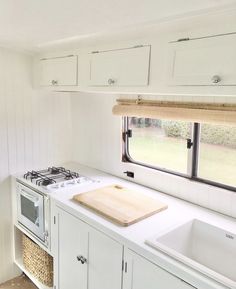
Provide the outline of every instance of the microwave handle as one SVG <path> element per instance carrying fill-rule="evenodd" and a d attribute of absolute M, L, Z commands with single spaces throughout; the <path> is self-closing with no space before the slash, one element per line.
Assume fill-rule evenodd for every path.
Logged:
<path fill-rule="evenodd" d="M 33 196 L 25 191 L 26 190 L 21 189 L 21 194 L 27 198 L 28 199 L 35 203 L 35 207 L 39 206 L 38 205 L 37 202 L 38 204 L 38 198 L 34 196 Z"/>

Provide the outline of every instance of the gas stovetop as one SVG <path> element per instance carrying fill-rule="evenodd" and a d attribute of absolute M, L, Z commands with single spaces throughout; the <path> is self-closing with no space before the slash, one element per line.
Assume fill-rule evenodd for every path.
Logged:
<path fill-rule="evenodd" d="M 70 170 L 63 167 L 50 167 L 44 170 L 34 171 L 35 170 L 29 171 L 25 174 L 24 175 L 24 179 L 25 179 L 38 186 L 42 186 L 48 190 L 56 190 L 72 186 L 96 182 L 95 181 L 87 177 L 83 176 L 76 172 Z"/>

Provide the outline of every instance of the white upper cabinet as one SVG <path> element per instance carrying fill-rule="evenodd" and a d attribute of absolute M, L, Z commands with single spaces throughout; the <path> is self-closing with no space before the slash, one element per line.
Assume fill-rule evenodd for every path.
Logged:
<path fill-rule="evenodd" d="M 90 85 L 93 86 L 147 86 L 149 82 L 150 51 L 151 47 L 149 46 L 138 46 L 130 48 L 97 52 L 91 53 L 90 64 Z"/>
<path fill-rule="evenodd" d="M 123 289 L 194 289 L 194 287 L 171 274 L 152 263 L 144 258 L 140 256 L 128 249 L 125 252 L 125 261 L 124 270 Z"/>
<path fill-rule="evenodd" d="M 170 59 L 170 67 L 169 84 L 176 85 L 187 85 L 210 86 L 225 86 L 236 85 L 236 34 L 227 34 L 229 35 L 216 36 L 194 39 L 172 43 L 170 44 L 171 48 Z"/>
<path fill-rule="evenodd" d="M 77 56 L 69 55 L 70 56 L 61 57 L 49 58 L 41 59 L 40 62 L 40 69 L 39 67 L 40 73 L 39 77 L 40 79 L 40 85 L 43 86 L 76 86 L 77 84 Z"/>

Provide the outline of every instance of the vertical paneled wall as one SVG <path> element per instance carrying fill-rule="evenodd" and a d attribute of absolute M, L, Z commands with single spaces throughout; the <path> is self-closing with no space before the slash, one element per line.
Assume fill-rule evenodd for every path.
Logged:
<path fill-rule="evenodd" d="M 4 49 L 0 49 L 0 284 L 14 275 L 14 268 L 12 260 L 12 246 L 11 201 L 9 175 L 19 172 L 24 172 L 29 169 L 38 168 L 42 168 L 70 160 L 70 141 L 71 137 L 70 104 L 70 96 L 65 93 L 55 93 L 33 90 L 31 81 L 32 75 L 32 68 L 31 57 L 13 52 Z"/>

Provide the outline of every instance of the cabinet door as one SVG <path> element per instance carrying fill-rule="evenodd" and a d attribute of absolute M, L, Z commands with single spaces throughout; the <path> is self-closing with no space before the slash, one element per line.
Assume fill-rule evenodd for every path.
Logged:
<path fill-rule="evenodd" d="M 81 255 L 88 260 L 88 233 L 87 226 L 82 222 L 73 216 L 59 209 L 58 218 L 58 280 L 59 289 L 87 289 L 87 271 L 88 264 L 86 261 L 83 265 L 79 259 Z"/>
<path fill-rule="evenodd" d="M 122 289 L 122 271 L 123 249 L 123 245 L 122 245 L 104 234 L 98 231 L 66 212 L 58 208 L 57 209 L 57 228 L 58 243 L 57 248 L 56 263 L 54 267 L 57 273 L 56 282 L 59 289 Z M 82 265 L 81 256 L 86 260 Z"/>
<path fill-rule="evenodd" d="M 119 243 L 107 236 L 93 229 L 90 229 L 89 234 L 89 248 L 88 285 L 88 289 L 122 289 L 122 268 L 123 250 L 123 246 Z"/>
<path fill-rule="evenodd" d="M 72 86 L 77 85 L 77 56 L 68 56 L 64 57 L 58 57 L 54 58 L 42 59 L 40 61 L 40 85 L 43 86 Z"/>
<path fill-rule="evenodd" d="M 227 35 L 178 42 L 170 44 L 171 45 L 170 60 L 170 84 L 177 85 L 205 85 L 209 86 L 214 85 L 236 85 L 236 34 Z"/>
<path fill-rule="evenodd" d="M 147 86 L 149 81 L 150 46 L 146 46 L 142 47 L 116 50 L 102 52 L 92 53 L 90 61 L 90 85 L 95 86 Z"/>
<path fill-rule="evenodd" d="M 124 280 L 124 284 L 123 288 L 126 289 L 173 289 L 191 289 L 195 288 L 188 284 L 152 263 L 142 257 L 131 251 L 127 250 L 125 253 L 125 265 Z"/>

